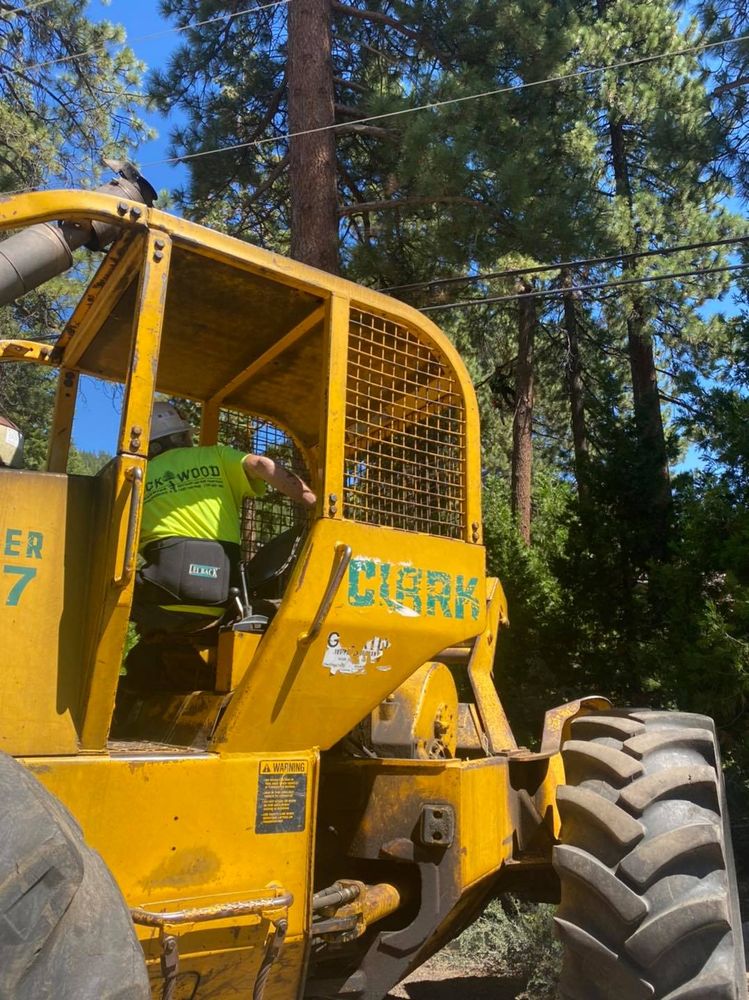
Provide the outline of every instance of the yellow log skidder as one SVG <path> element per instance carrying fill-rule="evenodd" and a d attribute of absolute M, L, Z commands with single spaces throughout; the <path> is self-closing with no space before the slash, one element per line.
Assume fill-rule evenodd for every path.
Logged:
<path fill-rule="evenodd" d="M 741 928 L 714 725 L 705 717 L 612 707 L 603 697 L 589 697 L 548 711 L 538 753 L 517 746 L 492 679 L 495 648 L 508 612 L 500 583 L 486 576 L 482 539 L 479 422 L 474 391 L 456 349 L 425 316 L 391 298 L 153 209 L 150 187 L 127 164 L 113 164 L 117 177 L 98 191 L 35 192 L 0 201 L 0 226 L 13 234 L 0 245 L 0 301 L 7 303 L 72 264 L 71 250 L 84 244 L 110 248 L 56 343 L 0 340 L 0 361 L 42 365 L 59 373 L 47 471 L 0 468 L 0 801 L 0 998 L 61 1000 L 380 998 L 462 928 L 499 892 L 526 889 L 560 904 L 557 925 L 565 950 L 561 994 L 577 1000 L 739 1000 L 746 997 Z M 272 492 L 248 505 L 243 530 L 245 578 L 236 613 L 211 640 L 153 646 L 153 669 L 173 679 L 185 655 L 199 656 L 211 680 L 201 691 L 165 686 L 134 695 L 120 675 L 128 632 L 154 393 L 189 400 L 200 414 L 200 443 L 239 442 L 246 450 L 283 456 L 313 485 L 319 500 L 311 517 Z M 92 375 L 125 387 L 117 454 L 96 477 L 65 474 L 80 375 Z"/>

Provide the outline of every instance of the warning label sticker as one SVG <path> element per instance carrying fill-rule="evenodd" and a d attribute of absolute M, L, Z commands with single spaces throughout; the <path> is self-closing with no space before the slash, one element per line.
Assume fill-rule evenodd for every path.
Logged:
<path fill-rule="evenodd" d="M 255 832 L 261 834 L 284 832 L 300 832 L 304 829 L 307 786 L 308 761 L 304 760 L 272 759 L 260 761 Z"/>

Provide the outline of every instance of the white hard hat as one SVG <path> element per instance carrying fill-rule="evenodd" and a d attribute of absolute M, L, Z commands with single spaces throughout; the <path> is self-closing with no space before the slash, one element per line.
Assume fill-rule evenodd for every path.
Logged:
<path fill-rule="evenodd" d="M 167 436 L 191 430 L 191 425 L 183 418 L 172 404 L 158 401 L 154 404 L 151 423 L 150 442 L 158 440 Z"/>
<path fill-rule="evenodd" d="M 0 415 L 0 465 L 12 468 L 21 468 L 23 464 L 23 455 L 24 437 L 18 427 L 11 421 Z"/>

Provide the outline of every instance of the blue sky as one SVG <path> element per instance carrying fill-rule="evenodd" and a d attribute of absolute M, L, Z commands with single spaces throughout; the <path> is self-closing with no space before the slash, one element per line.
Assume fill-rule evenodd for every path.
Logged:
<path fill-rule="evenodd" d="M 105 20 L 124 25 L 130 46 L 148 68 L 159 68 L 165 65 L 171 52 L 180 40 L 180 33 L 160 33 L 173 26 L 161 19 L 157 3 L 152 0 L 113 0 L 108 6 L 98 0 L 93 0 L 88 9 L 88 16 L 93 20 Z M 81 380 L 72 439 L 78 448 L 90 451 L 105 451 L 114 455 L 119 424 L 121 394 L 112 386 L 90 378 Z M 144 116 L 158 133 L 158 138 L 139 147 L 137 160 L 140 165 L 167 158 L 169 122 L 159 114 L 146 112 Z M 159 164 L 141 168 L 144 174 L 157 190 L 165 188 L 172 189 L 183 183 L 186 173 L 185 168 L 178 165 Z M 159 33 L 157 38 L 144 37 Z"/>

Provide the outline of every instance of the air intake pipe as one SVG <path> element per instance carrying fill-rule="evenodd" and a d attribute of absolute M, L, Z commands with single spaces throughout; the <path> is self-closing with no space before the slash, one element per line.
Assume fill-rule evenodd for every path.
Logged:
<path fill-rule="evenodd" d="M 104 250 L 122 230 L 118 224 L 106 222 L 63 222 L 45 223 L 32 226 L 10 237 L 0 244 L 0 306 L 10 303 L 71 267 L 73 263 L 73 251 L 83 246 L 93 250 Z M 156 191 L 131 163 L 105 159 L 105 164 L 118 176 L 96 189 L 97 193 L 109 194 L 151 206 L 157 197 Z"/>

